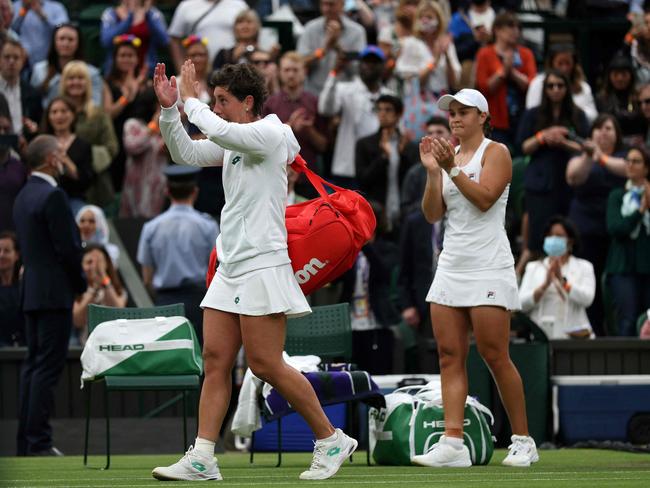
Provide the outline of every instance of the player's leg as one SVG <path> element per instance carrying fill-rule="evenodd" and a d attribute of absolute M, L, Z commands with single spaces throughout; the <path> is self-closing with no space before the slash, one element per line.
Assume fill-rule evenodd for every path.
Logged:
<path fill-rule="evenodd" d="M 285 363 L 282 356 L 284 347 L 286 328 L 286 317 L 283 313 L 264 316 L 241 316 L 241 331 L 248 364 L 254 374 L 259 378 L 272 385 L 306 421 L 314 433 L 317 440 L 314 452 L 314 458 L 310 469 L 301 474 L 301 479 L 325 479 L 334 475 L 344 461 L 357 448 L 357 441 L 347 436 L 339 429 L 334 429 L 324 412 L 310 383 L 301 373 Z"/>
<path fill-rule="evenodd" d="M 467 380 L 466 362 L 469 346 L 468 338 L 469 332 L 469 317 L 466 309 L 450 307 L 437 304 L 431 304 L 431 317 L 433 330 L 437 345 L 441 375 L 441 382 L 445 424 L 445 434 L 438 443 L 433 445 L 429 451 L 412 459 L 415 464 L 432 467 L 467 467 L 472 465 L 469 452 L 463 441 L 463 432 L 464 410 L 468 387 Z"/>
<path fill-rule="evenodd" d="M 520 466 L 528 466 L 539 459 L 533 438 L 529 437 L 523 384 L 521 378 L 509 355 L 510 312 L 500 307 L 483 306 L 469 309 L 478 351 L 488 366 L 497 385 L 499 393 L 511 424 L 513 434 L 510 452 L 504 461 L 505 465 Z"/>
<path fill-rule="evenodd" d="M 155 478 L 162 480 L 218 480 L 222 479 L 214 457 L 214 445 L 218 437 L 221 425 L 227 411 L 231 395 L 231 371 L 242 342 L 238 315 L 207 308 L 204 311 L 203 331 L 204 339 L 203 354 L 205 375 L 199 403 L 198 435 L 195 443 L 180 461 L 168 467 L 156 467 L 152 473 Z"/>

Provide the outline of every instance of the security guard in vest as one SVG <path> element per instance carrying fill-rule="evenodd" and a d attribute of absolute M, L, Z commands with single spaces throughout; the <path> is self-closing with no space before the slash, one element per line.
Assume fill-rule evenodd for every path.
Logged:
<path fill-rule="evenodd" d="M 171 202 L 170 208 L 144 225 L 138 245 L 137 259 L 141 266 L 143 282 L 153 297 L 156 305 L 185 303 L 185 316 L 192 322 L 202 345 L 202 312 L 200 304 L 205 292 L 205 279 L 210 253 L 219 232 L 218 224 L 207 214 L 196 211 L 193 206 L 198 194 L 197 177 L 200 169 L 195 167 L 171 165 L 164 170 L 167 180 L 167 195 Z"/>

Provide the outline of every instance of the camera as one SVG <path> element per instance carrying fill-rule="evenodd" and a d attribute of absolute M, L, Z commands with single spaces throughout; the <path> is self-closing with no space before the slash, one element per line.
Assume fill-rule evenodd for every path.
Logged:
<path fill-rule="evenodd" d="M 581 146 L 585 144 L 586 140 L 578 135 L 573 131 L 570 131 L 567 136 L 567 139 L 571 141 L 575 142 L 581 145 Z"/>

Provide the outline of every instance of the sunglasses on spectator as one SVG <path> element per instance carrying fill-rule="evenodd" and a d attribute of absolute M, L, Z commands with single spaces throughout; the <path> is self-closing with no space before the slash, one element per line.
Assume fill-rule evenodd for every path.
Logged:
<path fill-rule="evenodd" d="M 644 160 L 643 159 L 631 158 L 625 158 L 625 162 L 629 164 L 644 164 Z"/>
<path fill-rule="evenodd" d="M 77 30 L 79 29 L 79 25 L 78 23 L 73 21 L 68 21 L 70 22 L 65 22 L 57 24 L 54 27 L 55 30 L 65 27 L 73 28 L 73 29 Z"/>
<path fill-rule="evenodd" d="M 643 99 L 639 100 L 640 104 L 650 104 L 650 98 L 645 98 L 647 99 Z"/>
<path fill-rule="evenodd" d="M 546 83 L 545 86 L 548 89 L 562 89 L 566 88 L 566 85 L 563 83 L 558 83 L 548 82 L 550 83 Z"/>
<path fill-rule="evenodd" d="M 267 66 L 267 65 L 272 62 L 269 60 L 251 60 L 250 63 L 256 65 L 263 66 Z"/>

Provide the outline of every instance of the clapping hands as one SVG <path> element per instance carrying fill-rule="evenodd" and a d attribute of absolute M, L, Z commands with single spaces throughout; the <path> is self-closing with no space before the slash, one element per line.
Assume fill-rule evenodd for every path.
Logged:
<path fill-rule="evenodd" d="M 439 169 L 449 171 L 454 165 L 455 149 L 447 139 L 424 136 L 420 143 L 420 155 L 422 163 L 428 171 L 433 171 Z"/>

